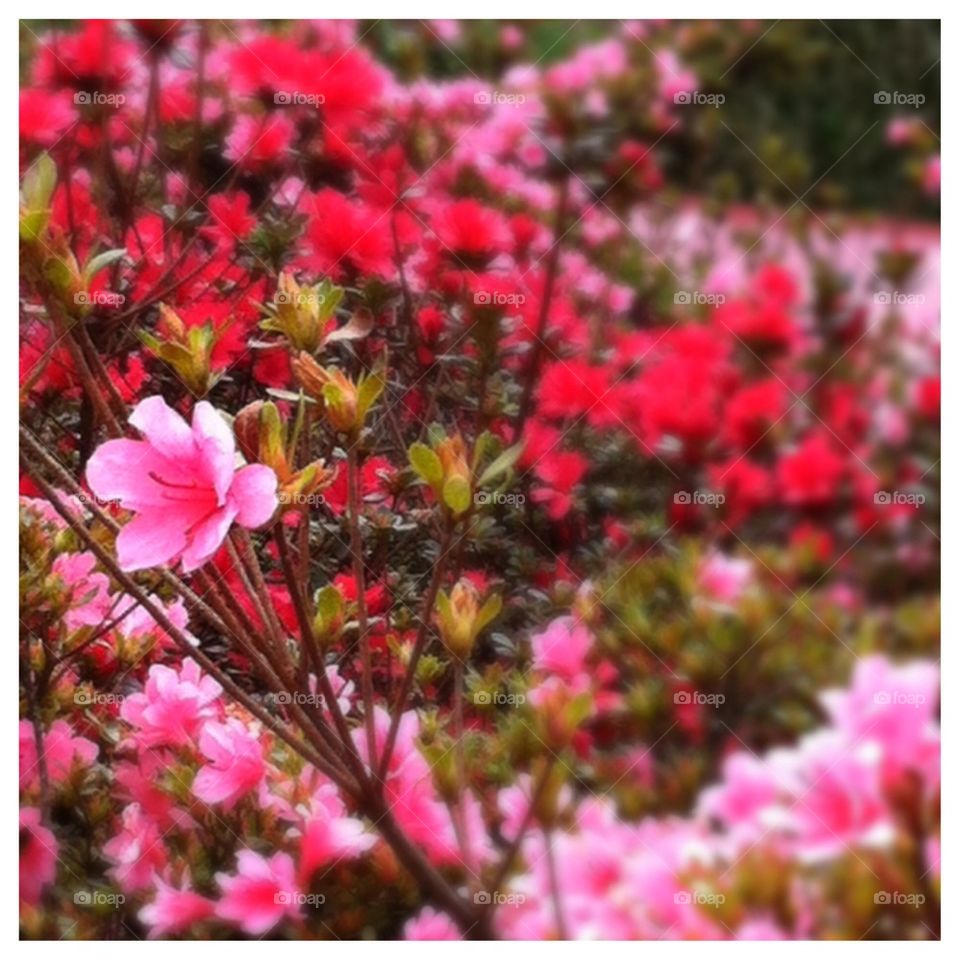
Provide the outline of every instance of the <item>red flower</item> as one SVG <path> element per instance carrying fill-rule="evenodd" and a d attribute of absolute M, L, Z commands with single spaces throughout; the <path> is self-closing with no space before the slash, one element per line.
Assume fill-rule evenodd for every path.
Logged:
<path fill-rule="evenodd" d="M 20 141 L 36 143 L 46 147 L 50 147 L 77 118 L 69 93 L 53 93 L 40 89 L 25 89 L 20 91 L 19 114 Z"/>
<path fill-rule="evenodd" d="M 799 506 L 816 506 L 828 503 L 836 499 L 839 487 L 847 473 L 847 461 L 837 451 L 832 441 L 821 432 L 809 435 L 794 452 L 781 457 L 777 467 L 777 478 L 784 500 L 788 503 Z"/>

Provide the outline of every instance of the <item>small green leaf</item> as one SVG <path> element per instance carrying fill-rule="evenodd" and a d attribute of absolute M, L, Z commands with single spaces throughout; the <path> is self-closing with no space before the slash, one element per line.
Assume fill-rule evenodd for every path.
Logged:
<path fill-rule="evenodd" d="M 441 488 L 443 483 L 443 469 L 440 459 L 434 451 L 422 443 L 413 443 L 409 449 L 408 455 L 411 465 L 420 478 L 438 492 Z"/>
<path fill-rule="evenodd" d="M 482 486 L 493 481 L 500 475 L 505 473 L 515 465 L 523 450 L 523 443 L 521 442 L 510 447 L 498 456 L 482 473 L 478 481 L 478 486 Z"/>
<path fill-rule="evenodd" d="M 451 476 L 444 482 L 442 493 L 443 500 L 452 513 L 458 515 L 467 511 L 471 504 L 471 493 L 470 486 L 464 478 L 459 476 Z"/>
<path fill-rule="evenodd" d="M 126 254 L 126 248 L 118 248 L 105 251 L 93 257 L 89 260 L 84 268 L 83 274 L 84 278 L 88 283 L 102 270 L 110 266 L 114 263 L 122 259 Z"/>
<path fill-rule="evenodd" d="M 499 594 L 494 594 L 488 598 L 481 608 L 478 614 L 476 623 L 475 632 L 477 635 L 498 616 L 502 609 L 502 599 Z"/>
<path fill-rule="evenodd" d="M 358 406 L 361 419 L 364 417 L 382 393 L 386 384 L 384 373 L 380 370 L 376 370 L 368 376 L 364 377 L 358 387 Z"/>

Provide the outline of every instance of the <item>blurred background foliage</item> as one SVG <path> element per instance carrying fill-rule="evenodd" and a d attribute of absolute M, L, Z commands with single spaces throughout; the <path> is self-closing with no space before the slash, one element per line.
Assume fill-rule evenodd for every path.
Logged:
<path fill-rule="evenodd" d="M 683 132 L 666 152 L 668 181 L 682 190 L 732 201 L 789 205 L 802 196 L 809 205 L 923 219 L 937 219 L 938 203 L 912 187 L 905 165 L 886 140 L 886 124 L 897 115 L 921 119 L 933 145 L 939 142 L 940 92 L 940 23 L 933 20 L 676 21 L 625 25 L 619 21 L 476 21 L 461 21 L 452 37 L 431 21 L 376 21 L 363 25 L 364 41 L 405 80 L 422 75 L 438 79 L 472 75 L 494 80 L 515 64 L 534 62 L 544 66 L 572 55 L 579 47 L 625 31 L 650 55 L 671 49 L 699 79 L 699 91 L 724 95 L 723 109 L 701 108 L 683 124 Z M 920 107 L 877 105 L 874 96 L 881 91 L 922 95 Z M 523 40 L 507 51 L 501 39 L 506 26 L 516 27 Z"/>

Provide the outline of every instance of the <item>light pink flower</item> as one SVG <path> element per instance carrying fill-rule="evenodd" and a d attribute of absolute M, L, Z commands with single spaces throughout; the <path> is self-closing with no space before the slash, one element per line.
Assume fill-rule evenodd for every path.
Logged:
<path fill-rule="evenodd" d="M 173 746 L 184 746 L 192 743 L 205 720 L 216 718 L 216 710 L 213 705 L 222 692 L 220 684 L 212 678 L 202 675 L 198 664 L 192 660 L 185 660 L 179 672 L 163 665 L 155 665 L 150 668 L 143 693 L 128 696 L 123 702 L 120 713 L 122 718 L 137 729 L 136 741 L 144 747 Z"/>
<path fill-rule="evenodd" d="M 423 909 L 420 913 L 405 924 L 403 931 L 403 939 L 410 941 L 445 941 L 462 939 L 456 926 L 449 917 L 428 906 Z"/>
<path fill-rule="evenodd" d="M 735 604 L 740 598 L 753 579 L 753 567 L 750 560 L 730 557 L 718 552 L 712 552 L 706 557 L 699 570 L 698 584 L 701 591 L 711 599 L 727 604 Z"/>
<path fill-rule="evenodd" d="M 116 501 L 137 515 L 121 531 L 117 539 L 118 560 L 123 570 L 133 571 L 181 559 L 185 571 L 195 570 L 211 558 L 224 540 L 234 520 L 250 529 L 268 522 L 277 505 L 275 473 L 264 465 L 250 465 L 235 471 L 235 443 L 230 427 L 207 401 L 195 405 L 191 426 L 159 396 L 143 400 L 134 410 L 129 420 L 146 438 L 142 440 L 117 439 L 106 442 L 95 451 L 87 467 L 87 480 L 97 498 Z"/>
<path fill-rule="evenodd" d="M 186 932 L 196 924 L 201 922 L 213 915 L 216 906 L 213 901 L 185 887 L 179 888 L 169 885 L 157 876 L 155 882 L 157 891 L 153 902 L 142 908 L 138 915 L 142 923 L 149 928 L 148 937 L 153 939 Z"/>
<path fill-rule="evenodd" d="M 71 606 L 64 617 L 67 628 L 72 631 L 85 626 L 92 626 L 101 624 L 107 616 L 111 603 L 109 592 L 109 579 L 105 574 L 94 572 L 96 557 L 90 552 L 73 554 L 61 554 L 53 563 L 52 571 L 62 579 L 70 591 Z"/>
<path fill-rule="evenodd" d="M 290 855 L 278 852 L 268 860 L 248 849 L 237 852 L 237 872 L 234 876 L 219 872 L 216 876 L 223 895 L 215 910 L 218 917 L 234 924 L 251 936 L 261 936 L 286 917 L 297 918 L 300 914 L 300 894 L 295 882 L 294 865 Z"/>
<path fill-rule="evenodd" d="M 135 893 L 152 885 L 154 874 L 166 866 L 167 856 L 158 825 L 143 813 L 138 803 L 132 803 L 123 810 L 121 831 L 103 846 L 103 855 L 115 865 L 107 871 L 124 893 Z"/>
<path fill-rule="evenodd" d="M 242 797 L 257 789 L 263 780 L 266 770 L 260 743 L 237 718 L 229 718 L 226 723 L 207 722 L 202 729 L 199 742 L 200 750 L 211 763 L 200 770 L 195 777 L 192 788 L 194 795 L 206 803 L 223 803 L 228 810 Z"/>
<path fill-rule="evenodd" d="M 305 883 L 309 882 L 315 870 L 336 860 L 352 858 L 369 850 L 376 842 L 374 836 L 366 832 L 362 822 L 347 815 L 346 810 L 335 786 L 327 783 L 315 793 L 310 810 L 305 817 L 300 850 L 300 877 Z"/>
<path fill-rule="evenodd" d="M 532 637 L 533 665 L 536 670 L 559 676 L 564 679 L 574 681 L 584 670 L 584 661 L 592 643 L 592 638 L 587 628 L 572 617 L 561 617 L 554 620 L 541 632 Z"/>
<path fill-rule="evenodd" d="M 43 747 L 48 776 L 52 783 L 60 783 L 68 778 L 75 764 L 90 765 L 96 760 L 99 749 L 95 743 L 82 737 L 75 736 L 67 720 L 56 720 L 43 735 Z M 19 730 L 20 788 L 28 788 L 39 781 L 39 766 L 33 727 L 29 721 L 20 721 Z"/>
<path fill-rule="evenodd" d="M 42 825 L 40 809 L 32 808 L 23 808 L 19 815 L 19 829 L 20 833 L 19 854 L 20 902 L 34 906 L 38 903 L 44 887 L 55 880 L 58 848 L 57 840 L 52 832 Z"/>

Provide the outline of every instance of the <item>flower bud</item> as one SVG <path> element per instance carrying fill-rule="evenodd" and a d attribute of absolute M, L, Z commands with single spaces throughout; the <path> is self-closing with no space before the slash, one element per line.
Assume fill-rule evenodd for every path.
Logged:
<path fill-rule="evenodd" d="M 437 618 L 441 638 L 447 650 L 459 659 L 468 659 L 478 635 L 500 612 L 502 605 L 499 595 L 493 594 L 481 607 L 479 591 L 468 579 L 460 579 L 448 596 L 442 590 L 437 597 Z"/>

